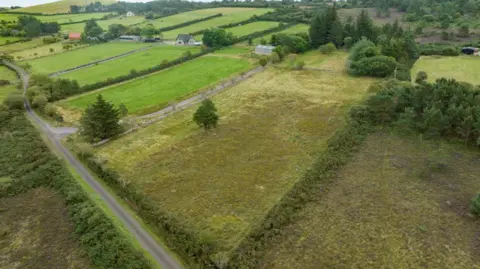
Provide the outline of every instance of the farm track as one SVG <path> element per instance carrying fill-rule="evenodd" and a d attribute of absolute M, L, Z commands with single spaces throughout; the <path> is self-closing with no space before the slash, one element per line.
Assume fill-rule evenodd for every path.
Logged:
<path fill-rule="evenodd" d="M 69 163 L 88 185 L 97 193 L 120 221 L 124 224 L 144 249 L 148 251 L 158 264 L 159 264 L 165 269 L 180 269 L 183 267 L 178 262 L 163 246 L 159 245 L 132 215 L 126 210 L 117 201 L 92 175 L 83 165 L 80 161 L 78 161 L 68 149 L 62 144 L 56 131 L 62 131 L 52 127 L 48 123 L 42 120 L 33 110 L 30 106 L 28 100 L 25 100 L 25 106 L 28 116 L 39 126 L 41 130 L 56 150 L 62 154 L 64 159 Z M 15 69 L 23 82 L 23 87 L 24 95 L 28 87 L 29 74 L 26 71 L 12 63 L 4 62 L 8 66 Z"/>

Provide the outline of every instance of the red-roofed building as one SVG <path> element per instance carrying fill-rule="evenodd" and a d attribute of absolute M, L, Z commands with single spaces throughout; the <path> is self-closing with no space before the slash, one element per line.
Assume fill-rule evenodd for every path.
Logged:
<path fill-rule="evenodd" d="M 69 33 L 69 40 L 81 40 L 81 33 L 76 33 L 73 32 Z"/>

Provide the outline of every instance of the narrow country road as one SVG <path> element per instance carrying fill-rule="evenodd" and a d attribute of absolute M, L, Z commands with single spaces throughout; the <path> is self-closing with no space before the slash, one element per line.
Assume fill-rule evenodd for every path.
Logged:
<path fill-rule="evenodd" d="M 31 108 L 27 99 L 24 104 L 28 115 L 36 124 L 40 126 L 42 131 L 57 151 L 61 153 L 65 159 L 76 171 L 82 178 L 95 192 L 99 194 L 106 204 L 116 216 L 134 236 L 144 249 L 148 251 L 157 263 L 161 265 L 163 269 L 181 269 L 182 267 L 174 257 L 162 246 L 158 244 L 133 216 L 122 207 L 115 199 L 90 173 L 73 155 L 60 141 L 58 135 L 54 132 L 55 128 L 50 127 L 48 123 L 44 122 Z M 4 62 L 7 65 L 16 70 L 23 83 L 24 95 L 28 87 L 29 74 L 26 71 L 12 63 Z"/>

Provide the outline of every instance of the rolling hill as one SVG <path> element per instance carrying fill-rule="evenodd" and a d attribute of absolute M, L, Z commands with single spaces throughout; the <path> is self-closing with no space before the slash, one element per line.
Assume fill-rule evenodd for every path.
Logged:
<path fill-rule="evenodd" d="M 19 9 L 15 9 L 14 11 L 19 12 L 42 13 L 48 14 L 63 13 L 69 13 L 71 5 L 79 5 L 84 6 L 85 4 L 89 4 L 98 1 L 104 4 L 110 4 L 116 2 L 116 0 L 63 0 L 55 2 L 27 7 Z"/>

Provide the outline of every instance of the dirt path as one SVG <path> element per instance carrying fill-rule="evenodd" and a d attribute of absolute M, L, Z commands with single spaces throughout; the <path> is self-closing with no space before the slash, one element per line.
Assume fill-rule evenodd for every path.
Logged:
<path fill-rule="evenodd" d="M 68 131 L 63 128 L 54 128 L 40 118 L 31 108 L 27 100 L 24 103 L 28 115 L 38 126 L 58 152 L 62 154 L 64 158 L 76 171 L 89 186 L 103 199 L 105 203 L 136 239 L 144 249 L 148 251 L 155 260 L 159 264 L 165 269 L 181 269 L 182 267 L 178 262 L 163 246 L 159 245 L 133 216 L 126 210 L 117 201 L 90 173 L 81 162 L 77 160 L 69 150 L 62 144 L 55 131 L 59 131 L 61 135 L 63 131 Z M 28 73 L 19 67 L 11 63 L 5 62 L 5 64 L 15 69 L 23 82 L 23 89 L 25 94 L 28 87 L 28 83 L 29 77 Z"/>

